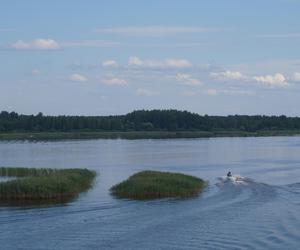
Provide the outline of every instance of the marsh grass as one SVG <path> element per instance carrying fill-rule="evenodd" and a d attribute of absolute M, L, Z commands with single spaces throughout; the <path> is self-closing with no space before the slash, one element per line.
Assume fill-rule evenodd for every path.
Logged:
<path fill-rule="evenodd" d="M 95 172 L 85 169 L 47 169 L 43 168 L 39 169 L 35 168 L 14 168 L 0 167 L 0 177 L 17 177 L 16 179 L 0 182 L 0 201 L 19 201 L 34 200 L 38 201 L 45 200 L 64 200 L 75 197 L 81 192 L 85 191 L 90 188 L 95 177 Z"/>
<path fill-rule="evenodd" d="M 185 198 L 195 196 L 203 190 L 207 184 L 206 182 L 199 178 L 187 175 L 176 173 L 163 172 L 153 171 L 143 171 L 133 175 L 126 180 L 116 185 L 111 188 L 111 194 L 119 198 L 125 198 L 143 200 L 150 199 L 165 198 L 170 197 Z"/>
<path fill-rule="evenodd" d="M 251 132 L 241 131 L 228 131 L 222 130 L 224 131 L 141 131 L 107 132 L 103 131 L 87 132 L 38 132 L 35 133 L 27 132 L 19 133 L 21 132 L 0 133 L 0 140 L 27 140 L 31 141 L 48 140 L 55 140 L 78 139 L 127 139 L 131 140 L 142 139 L 162 139 L 185 138 L 200 138 L 223 137 L 250 137 L 273 136 L 285 136 L 300 135 L 300 130 L 287 130 L 275 131 L 275 130 Z"/>

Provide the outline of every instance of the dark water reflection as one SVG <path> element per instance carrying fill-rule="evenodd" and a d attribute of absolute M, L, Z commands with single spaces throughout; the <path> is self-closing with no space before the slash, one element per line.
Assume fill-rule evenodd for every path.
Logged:
<path fill-rule="evenodd" d="M 85 167 L 98 171 L 98 176 L 93 189 L 74 200 L 60 205 L 14 207 L 8 206 L 0 208 L 0 249 L 284 249 L 297 249 L 300 242 L 299 232 L 300 228 L 300 137 L 277 137 L 275 138 L 229 138 L 186 140 L 141 140 L 137 141 L 115 140 L 68 141 L 58 142 L 0 142 L 0 166 L 31 167 L 54 167 L 58 168 Z M 109 188 L 133 173 L 145 169 L 175 171 L 198 176 L 210 181 L 210 185 L 206 191 L 197 198 L 185 200 L 170 200 L 140 201 L 118 200 L 110 196 Z M 251 179 L 242 185 L 234 185 L 230 183 L 220 183 L 218 177 L 222 176 L 229 170 Z"/>

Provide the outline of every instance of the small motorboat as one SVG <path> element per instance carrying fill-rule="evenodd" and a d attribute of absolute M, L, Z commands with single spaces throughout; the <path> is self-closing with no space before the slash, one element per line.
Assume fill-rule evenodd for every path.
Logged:
<path fill-rule="evenodd" d="M 248 179 L 239 175 L 229 175 L 231 176 L 226 175 L 225 176 L 219 177 L 220 182 L 216 185 L 222 186 L 223 185 L 229 184 L 238 185 L 242 184 L 245 185 L 249 184 L 247 182 Z"/>

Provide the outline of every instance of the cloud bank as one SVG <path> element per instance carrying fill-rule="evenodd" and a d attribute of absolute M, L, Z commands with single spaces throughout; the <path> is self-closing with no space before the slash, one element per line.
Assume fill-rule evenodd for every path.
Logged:
<path fill-rule="evenodd" d="M 175 79 L 179 82 L 183 83 L 184 85 L 193 86 L 197 86 L 202 85 L 202 82 L 201 81 L 197 79 L 192 77 L 191 75 L 187 74 L 178 73 L 175 77 Z"/>
<path fill-rule="evenodd" d="M 61 45 L 60 47 L 59 43 L 52 39 L 43 39 L 39 38 L 32 41 L 26 42 L 22 41 L 24 40 L 19 40 L 16 42 L 10 45 L 9 48 L 19 50 L 56 50 L 61 48 Z"/>
<path fill-rule="evenodd" d="M 105 60 L 107 61 L 103 61 L 102 64 L 103 67 L 116 67 L 114 68 L 118 67 L 118 63 L 114 60 Z"/>
<path fill-rule="evenodd" d="M 128 63 L 129 66 L 137 67 L 150 68 L 158 68 L 162 69 L 167 68 L 176 68 L 174 69 L 188 68 L 192 67 L 192 63 L 185 59 L 175 59 L 155 60 L 147 60 L 149 59 L 143 60 L 135 56 L 133 56 L 129 58 Z"/>
<path fill-rule="evenodd" d="M 100 33 L 117 34 L 125 35 L 146 36 L 166 36 L 179 34 L 198 33 L 217 31 L 219 29 L 209 28 L 198 27 L 182 26 L 132 26 L 130 27 L 122 27 L 102 28 L 96 29 L 96 32 Z"/>
<path fill-rule="evenodd" d="M 299 72 L 295 72 L 293 76 L 293 80 L 297 82 L 300 82 L 300 73 Z"/>
<path fill-rule="evenodd" d="M 225 71 L 223 72 L 216 72 L 210 73 L 211 76 L 220 80 L 229 80 L 227 79 L 234 80 L 239 80 L 244 78 L 243 74 L 241 72 L 235 71 Z"/>
<path fill-rule="evenodd" d="M 268 86 L 273 87 L 285 87 L 289 86 L 289 82 L 288 84 L 286 77 L 283 74 L 279 73 L 277 73 L 274 75 L 257 76 L 253 77 L 253 78 L 255 81 L 260 82 Z"/>
<path fill-rule="evenodd" d="M 84 76 L 80 74 L 76 74 L 78 73 L 74 74 L 73 74 L 69 76 L 69 80 L 71 81 L 78 82 L 86 82 L 87 80 L 88 79 Z"/>
<path fill-rule="evenodd" d="M 105 85 L 112 86 L 124 86 L 128 85 L 127 81 L 124 79 L 116 77 L 110 77 L 112 78 L 108 78 L 102 79 L 102 81 Z"/>

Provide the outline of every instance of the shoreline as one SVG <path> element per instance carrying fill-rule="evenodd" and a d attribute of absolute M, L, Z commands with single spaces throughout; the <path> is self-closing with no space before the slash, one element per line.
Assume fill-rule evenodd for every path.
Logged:
<path fill-rule="evenodd" d="M 246 131 L 119 131 L 109 132 L 99 131 L 89 132 L 85 131 L 67 132 L 24 132 L 4 133 L 0 133 L 0 141 L 25 140 L 31 141 L 54 140 L 83 139 L 124 139 L 128 140 L 149 139 L 176 139 L 207 138 L 230 137 L 261 137 L 284 136 L 296 136 L 300 135 L 300 130 L 291 130 L 273 131 L 267 130 L 269 131 L 244 132 Z"/>

